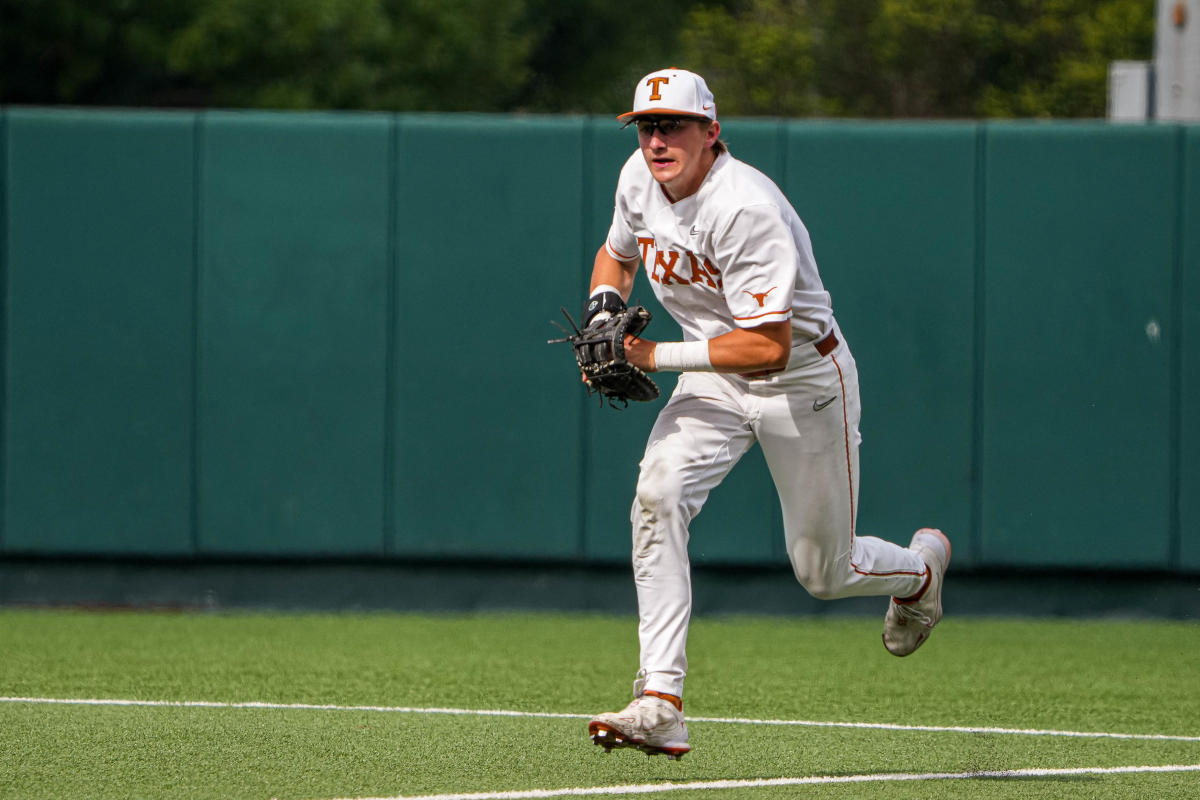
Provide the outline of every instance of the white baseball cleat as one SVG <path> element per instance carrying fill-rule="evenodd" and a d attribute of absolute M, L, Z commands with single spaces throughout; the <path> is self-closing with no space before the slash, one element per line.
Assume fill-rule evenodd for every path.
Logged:
<path fill-rule="evenodd" d="M 923 528 L 915 533 L 908 548 L 922 556 L 929 572 L 928 581 L 921 595 L 915 600 L 891 599 L 885 619 L 883 641 L 888 651 L 897 656 L 908 656 L 923 644 L 943 615 L 942 600 L 942 589 L 951 554 L 951 545 L 949 540 L 939 529 Z"/>
<path fill-rule="evenodd" d="M 608 754 L 615 748 L 633 748 L 643 751 L 648 755 L 665 754 L 669 760 L 679 759 L 690 750 L 687 730 L 682 712 L 670 702 L 659 697 L 643 693 L 619 712 L 607 712 L 598 715 L 589 722 L 588 731 L 594 744 L 602 746 Z"/>

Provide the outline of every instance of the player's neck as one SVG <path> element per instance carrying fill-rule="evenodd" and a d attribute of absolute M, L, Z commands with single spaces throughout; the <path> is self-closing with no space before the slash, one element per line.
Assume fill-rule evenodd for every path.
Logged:
<path fill-rule="evenodd" d="M 718 154 L 711 148 L 705 148 L 702 153 L 696 170 L 687 177 L 687 181 L 678 186 L 661 185 L 664 193 L 672 204 L 691 196 L 697 193 L 715 162 Z"/>

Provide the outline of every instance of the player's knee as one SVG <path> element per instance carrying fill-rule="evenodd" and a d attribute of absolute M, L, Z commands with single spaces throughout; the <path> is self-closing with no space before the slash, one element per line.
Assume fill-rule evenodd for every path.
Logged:
<path fill-rule="evenodd" d="M 646 459 L 642 465 L 636 489 L 637 502 L 645 512 L 650 513 L 659 518 L 674 513 L 682 501 L 681 485 L 673 472 L 664 462 L 654 459 Z"/>
<path fill-rule="evenodd" d="M 817 599 L 826 600 L 841 598 L 845 583 L 840 574 L 816 548 L 798 548 L 792 554 L 792 564 L 795 577 L 808 593 Z"/>
<path fill-rule="evenodd" d="M 821 600 L 834 600 L 840 597 L 840 586 L 836 585 L 819 575 L 803 575 L 797 574 L 797 578 L 808 593 L 815 598 Z"/>

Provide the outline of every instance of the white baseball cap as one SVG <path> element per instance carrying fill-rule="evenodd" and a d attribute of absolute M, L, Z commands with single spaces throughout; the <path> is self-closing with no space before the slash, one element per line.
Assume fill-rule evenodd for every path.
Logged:
<path fill-rule="evenodd" d="M 652 72 L 641 79 L 636 88 L 632 111 L 619 115 L 617 119 L 630 122 L 638 116 L 654 114 L 692 116 L 716 120 L 716 107 L 714 97 L 703 78 L 695 73 L 673 67 Z"/>

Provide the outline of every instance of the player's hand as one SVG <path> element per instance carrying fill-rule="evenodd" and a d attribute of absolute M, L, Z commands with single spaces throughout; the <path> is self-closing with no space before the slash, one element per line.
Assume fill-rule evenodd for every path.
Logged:
<path fill-rule="evenodd" d="M 623 340 L 626 353 L 626 358 L 629 363 L 642 369 L 647 372 L 652 372 L 656 371 L 654 355 L 657 343 L 637 337 L 626 335 Z"/>

